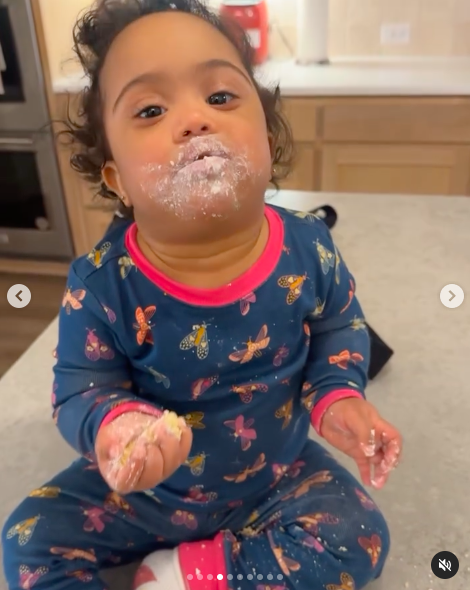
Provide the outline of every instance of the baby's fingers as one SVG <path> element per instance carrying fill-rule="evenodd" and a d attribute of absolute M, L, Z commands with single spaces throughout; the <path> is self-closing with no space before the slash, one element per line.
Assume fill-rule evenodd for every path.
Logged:
<path fill-rule="evenodd" d="M 365 486 L 371 486 L 371 469 L 370 462 L 368 458 L 364 457 L 365 458 L 360 458 L 356 460 L 356 464 L 357 464 L 361 479 Z"/>
<path fill-rule="evenodd" d="M 164 464 L 164 459 L 160 447 L 156 445 L 148 444 L 145 464 L 145 467 L 135 487 L 136 491 L 148 490 L 154 488 L 159 482 L 163 480 Z"/>
<path fill-rule="evenodd" d="M 123 494 L 129 493 L 134 490 L 140 479 L 145 469 L 147 453 L 146 442 L 137 439 L 129 455 L 124 458 L 122 454 L 108 460 L 105 465 L 103 475 L 110 487 L 117 492 Z"/>
<path fill-rule="evenodd" d="M 384 465 L 391 469 L 395 469 L 398 465 L 400 458 L 402 449 L 401 446 L 401 440 L 393 439 L 385 443 L 384 454 Z"/>
<path fill-rule="evenodd" d="M 387 481 L 391 472 L 398 466 L 400 454 L 400 448 L 397 441 L 393 440 L 388 443 L 383 451 L 382 458 L 375 468 L 375 473 L 372 482 L 373 485 L 378 489 L 382 488 Z"/>

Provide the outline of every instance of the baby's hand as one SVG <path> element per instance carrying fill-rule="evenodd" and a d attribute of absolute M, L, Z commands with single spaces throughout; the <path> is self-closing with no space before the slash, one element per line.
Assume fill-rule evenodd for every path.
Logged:
<path fill-rule="evenodd" d="M 165 412 L 161 417 L 157 417 L 138 412 L 128 412 L 120 416 L 99 430 L 95 447 L 98 464 L 101 474 L 111 488 L 117 492 L 123 494 L 151 489 L 173 474 L 184 462 L 188 457 L 192 442 L 192 432 L 183 419 L 170 412 Z"/>
<path fill-rule="evenodd" d="M 379 489 L 385 485 L 391 471 L 397 467 L 402 449 L 402 437 L 396 428 L 381 418 L 374 406 L 365 400 L 356 398 L 348 398 L 332 404 L 323 418 L 321 426 L 321 435 L 332 445 L 354 459 L 359 469 L 363 483 Z"/>

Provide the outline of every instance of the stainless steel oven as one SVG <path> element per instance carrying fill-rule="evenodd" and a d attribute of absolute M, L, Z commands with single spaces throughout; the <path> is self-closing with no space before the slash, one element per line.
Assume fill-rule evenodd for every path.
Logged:
<path fill-rule="evenodd" d="M 0 209 L 0 256 L 16 256 L 56 260 L 70 260 L 73 256 L 73 251 L 62 188 L 47 104 L 43 73 L 40 60 L 33 18 L 29 0 L 0 0 Z"/>

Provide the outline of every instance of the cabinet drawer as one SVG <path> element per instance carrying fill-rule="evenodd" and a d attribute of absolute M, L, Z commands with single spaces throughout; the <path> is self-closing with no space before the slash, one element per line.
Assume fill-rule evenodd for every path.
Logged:
<path fill-rule="evenodd" d="M 395 100 L 367 99 L 350 99 L 327 104 L 324 109 L 323 137 L 325 141 L 333 141 L 409 143 L 470 143 L 470 99 L 449 98 L 444 101 L 436 99 L 399 99 Z"/>
<path fill-rule="evenodd" d="M 332 192 L 419 195 L 468 195 L 470 183 L 470 147 L 452 146 L 423 146 L 378 144 L 373 146 L 332 144 L 324 148 L 322 172 L 322 190 Z"/>
<path fill-rule="evenodd" d="M 317 107 L 314 99 L 303 99 L 292 98 L 288 99 L 283 99 L 282 103 L 284 112 L 286 115 L 292 128 L 294 139 L 297 142 L 312 142 L 316 139 L 317 129 Z"/>

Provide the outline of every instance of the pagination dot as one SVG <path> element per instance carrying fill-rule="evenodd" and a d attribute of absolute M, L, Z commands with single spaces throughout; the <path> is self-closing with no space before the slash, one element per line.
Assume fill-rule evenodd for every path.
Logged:
<path fill-rule="evenodd" d="M 208 574 L 207 577 L 208 580 L 213 580 L 213 576 L 212 574 Z"/>
<path fill-rule="evenodd" d="M 193 576 L 192 574 L 188 574 L 187 577 L 187 578 L 189 581 L 193 580 Z"/>
<path fill-rule="evenodd" d="M 197 579 L 201 581 L 202 579 L 203 581 L 203 575 L 201 574 L 197 574 Z"/>
<path fill-rule="evenodd" d="M 261 574 L 254 575 L 252 574 L 247 574 L 245 579 L 250 580 L 256 579 L 262 581 L 265 577 Z M 274 579 L 274 575 L 270 573 L 266 575 L 266 579 L 270 581 Z M 231 574 L 226 575 L 227 580 L 232 581 L 235 577 Z M 236 578 L 243 581 L 244 577 L 242 574 L 237 574 Z M 284 580 L 284 575 L 280 574 L 276 576 L 278 580 Z M 219 574 L 216 579 L 223 580 L 223 574 Z M 212 579 L 211 575 L 207 575 L 208 579 Z M 188 579 L 193 579 L 191 578 L 188 575 Z"/>

